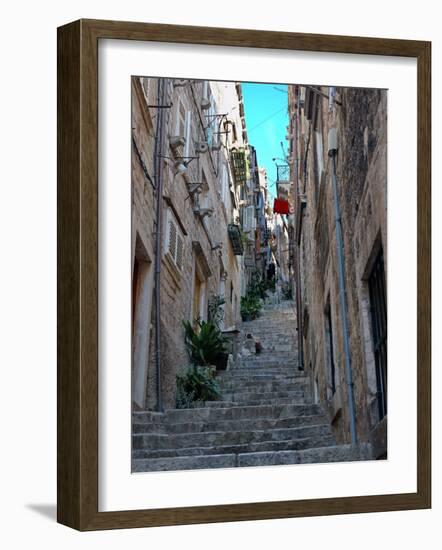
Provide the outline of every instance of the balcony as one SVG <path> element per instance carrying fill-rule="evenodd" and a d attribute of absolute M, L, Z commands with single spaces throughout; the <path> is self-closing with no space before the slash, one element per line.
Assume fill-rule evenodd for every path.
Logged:
<path fill-rule="evenodd" d="M 239 225 L 233 224 L 228 224 L 228 235 L 235 255 L 243 255 L 244 251 L 241 233 Z"/>

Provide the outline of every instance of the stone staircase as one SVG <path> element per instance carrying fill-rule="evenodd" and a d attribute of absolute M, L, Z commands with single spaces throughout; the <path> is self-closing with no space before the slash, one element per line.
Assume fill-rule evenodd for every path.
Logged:
<path fill-rule="evenodd" d="M 243 339 L 249 333 L 262 344 L 262 352 L 257 355 L 244 352 L 236 368 L 218 373 L 222 394 L 220 400 L 206 403 L 202 408 L 168 410 L 163 413 L 147 412 L 133 412 L 133 443 L 132 468 L 134 472 L 308 463 L 362 460 L 370 458 L 370 448 L 366 445 L 337 445 L 328 420 L 320 406 L 312 401 L 309 378 L 297 368 L 296 328 L 293 301 L 284 301 L 278 304 L 266 304 L 259 319 L 241 324 Z"/>

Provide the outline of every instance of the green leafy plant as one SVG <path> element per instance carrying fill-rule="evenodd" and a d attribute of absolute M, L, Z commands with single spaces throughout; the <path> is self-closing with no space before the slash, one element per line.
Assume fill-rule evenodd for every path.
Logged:
<path fill-rule="evenodd" d="M 261 277 L 257 270 L 252 276 L 252 278 L 247 288 L 246 294 L 241 299 L 241 314 L 243 321 L 252 320 L 258 316 L 262 306 L 262 300 L 265 299 L 268 288 L 268 282 Z"/>
<path fill-rule="evenodd" d="M 247 292 L 249 294 L 255 295 L 261 299 L 266 299 L 266 293 L 269 288 L 268 281 L 265 279 L 263 279 L 258 271 L 254 271 L 250 284 L 248 285 Z"/>
<path fill-rule="evenodd" d="M 245 296 L 241 297 L 241 315 L 244 320 L 250 320 L 254 319 L 258 316 L 262 306 L 259 298 L 257 295 L 248 292 Z"/>
<path fill-rule="evenodd" d="M 176 408 L 193 408 L 203 404 L 206 401 L 212 401 L 220 398 L 220 389 L 215 377 L 215 372 L 212 368 L 195 365 L 192 365 L 183 372 L 177 375 L 177 383 Z"/>
<path fill-rule="evenodd" d="M 220 355 L 226 353 L 227 349 L 227 338 L 224 337 L 218 327 L 212 322 L 208 322 L 196 320 L 194 327 L 189 321 L 183 321 L 183 325 L 185 333 L 185 344 L 192 364 L 197 365 L 212 365 L 216 363 Z"/>

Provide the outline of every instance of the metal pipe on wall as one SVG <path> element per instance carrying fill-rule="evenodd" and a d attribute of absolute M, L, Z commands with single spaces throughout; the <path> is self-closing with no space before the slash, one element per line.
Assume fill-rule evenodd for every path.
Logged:
<path fill-rule="evenodd" d="M 295 266 L 296 302 L 297 329 L 298 349 L 298 370 L 304 370 L 303 328 L 302 309 L 302 300 L 301 277 L 300 267 L 301 257 L 300 243 L 298 240 L 297 230 L 295 227 L 294 238 L 294 242 L 296 254 Z M 296 183 L 296 203 L 298 207 L 298 215 L 302 217 L 302 207 L 300 207 L 301 196 L 299 172 L 299 155 L 298 148 L 299 128 L 298 111 L 299 107 L 297 107 L 293 118 L 294 128 L 294 180 Z M 302 224 L 298 226 L 302 228 Z"/>
<path fill-rule="evenodd" d="M 344 253 L 341 216 L 337 186 L 336 163 L 337 149 L 337 139 L 336 130 L 332 129 L 334 133 L 331 137 L 329 133 L 329 155 L 332 159 L 332 181 L 333 197 L 335 216 L 335 225 L 337 248 L 339 288 L 341 315 L 344 347 L 346 381 L 348 392 L 348 401 L 350 420 L 350 428 L 351 440 L 353 444 L 357 443 L 356 419 L 354 395 L 354 386 L 352 373 L 350 349 L 346 297 Z"/>
<path fill-rule="evenodd" d="M 155 340 L 156 352 L 155 356 L 156 366 L 156 384 L 157 410 L 162 413 L 163 410 L 161 375 L 161 297 L 160 293 L 161 283 L 161 262 L 162 240 L 162 226 L 163 166 L 163 159 L 164 123 L 165 109 L 158 108 L 155 135 L 154 158 L 155 188 L 156 186 L 156 224 L 155 247 Z M 158 107 L 164 105 L 165 95 L 165 79 L 158 78 L 157 97 Z"/>

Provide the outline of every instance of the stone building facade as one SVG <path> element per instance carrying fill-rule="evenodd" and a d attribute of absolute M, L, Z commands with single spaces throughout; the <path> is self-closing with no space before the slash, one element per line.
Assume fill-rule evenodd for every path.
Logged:
<path fill-rule="evenodd" d="M 188 363 L 184 342 L 182 320 L 207 319 L 209 301 L 216 295 L 224 297 L 224 328 L 234 327 L 240 318 L 240 301 L 244 267 L 241 236 L 241 200 L 243 183 L 236 172 L 231 152 L 247 150 L 247 141 L 240 85 L 233 83 L 133 77 L 132 82 L 132 234 L 133 377 L 132 400 L 135 409 L 161 409 L 175 406 L 176 378 L 177 370 Z"/>
<path fill-rule="evenodd" d="M 298 341 L 300 367 L 309 372 L 317 401 L 325 402 L 336 437 L 342 443 L 351 441 L 350 372 L 352 376 L 355 411 L 355 426 L 358 441 L 372 443 L 375 458 L 387 457 L 387 324 L 387 94 L 386 90 L 300 86 L 292 85 L 288 91 L 290 123 L 288 135 L 291 189 L 291 201 L 294 206 L 294 229 L 291 239 L 290 248 L 295 274 L 298 317 Z M 342 264 L 339 260 L 336 203 L 339 203 L 342 232 Z M 347 315 L 348 353 L 345 346 L 343 315 Z M 343 285 L 338 271 L 343 263 Z M 337 193 L 337 202 L 333 192 L 334 174 Z M 337 136 L 337 150 L 333 142 L 333 136 Z"/>

